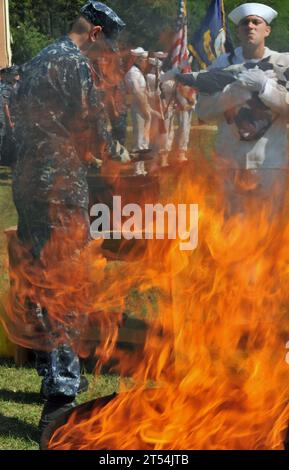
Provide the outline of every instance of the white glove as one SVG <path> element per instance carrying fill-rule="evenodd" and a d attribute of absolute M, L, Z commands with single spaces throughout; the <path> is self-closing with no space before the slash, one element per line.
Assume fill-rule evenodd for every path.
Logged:
<path fill-rule="evenodd" d="M 155 110 L 151 108 L 150 114 L 152 114 L 150 115 L 158 119 L 162 119 L 161 113 L 156 110 Z"/>
<path fill-rule="evenodd" d="M 268 79 L 272 79 L 276 81 L 276 84 L 278 79 L 276 72 L 273 70 L 268 70 L 270 71 L 266 71 L 265 74 L 267 78 Z"/>
<path fill-rule="evenodd" d="M 117 141 L 114 142 L 115 145 L 114 154 L 112 157 L 113 158 L 121 161 L 121 163 L 127 163 L 131 161 L 129 154 L 129 153 L 126 148 Z"/>
<path fill-rule="evenodd" d="M 90 166 L 94 168 L 99 169 L 102 167 L 103 163 L 103 161 L 94 157 L 93 158 L 90 162 Z"/>
<path fill-rule="evenodd" d="M 120 153 L 120 157 L 121 163 L 129 163 L 131 160 L 128 150 L 123 146 L 121 146 Z"/>
<path fill-rule="evenodd" d="M 262 92 L 264 89 L 268 78 L 272 78 L 273 75 L 271 71 L 269 75 L 263 71 L 259 69 L 253 69 L 241 73 L 238 77 L 238 82 L 240 82 L 242 86 L 253 92 Z"/>
<path fill-rule="evenodd" d="M 168 81 L 175 80 L 176 75 L 179 73 L 179 69 L 176 67 L 172 69 L 161 75 L 160 80 L 161 83 L 164 83 Z"/>

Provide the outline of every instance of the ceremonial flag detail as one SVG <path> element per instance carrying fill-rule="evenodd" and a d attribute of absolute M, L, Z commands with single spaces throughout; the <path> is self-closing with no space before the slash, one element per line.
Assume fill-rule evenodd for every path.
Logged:
<path fill-rule="evenodd" d="M 189 59 L 188 42 L 187 9 L 186 0 L 179 0 L 178 16 L 176 29 L 176 33 L 172 49 L 171 58 L 172 66 L 176 67 Z M 191 70 L 189 66 L 189 71 Z"/>
<path fill-rule="evenodd" d="M 224 5 L 224 0 L 212 0 L 206 15 L 200 27 L 193 37 L 192 41 L 188 46 L 188 48 L 193 57 L 197 60 L 201 69 L 205 69 L 220 55 L 224 53 L 233 51 L 233 46 L 230 35 L 227 22 Z"/>

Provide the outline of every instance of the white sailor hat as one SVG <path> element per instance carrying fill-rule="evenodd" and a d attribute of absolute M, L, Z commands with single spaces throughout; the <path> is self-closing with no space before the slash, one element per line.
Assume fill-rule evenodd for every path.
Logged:
<path fill-rule="evenodd" d="M 258 16 L 262 18 L 269 24 L 279 15 L 275 10 L 268 6 L 260 3 L 245 3 L 236 8 L 228 15 L 231 20 L 237 25 L 245 18 L 249 16 Z"/>
<path fill-rule="evenodd" d="M 136 57 L 141 58 L 148 58 L 149 52 L 144 50 L 142 47 L 137 47 L 139 48 L 133 49 L 131 50 L 131 54 Z"/>
<path fill-rule="evenodd" d="M 168 53 L 161 51 L 157 52 L 155 52 L 154 55 L 155 58 L 162 60 L 166 59 L 168 57 Z"/>
<path fill-rule="evenodd" d="M 155 67 L 158 66 L 158 67 L 162 66 L 162 60 L 161 60 L 157 58 L 149 58 L 149 64 Z"/>

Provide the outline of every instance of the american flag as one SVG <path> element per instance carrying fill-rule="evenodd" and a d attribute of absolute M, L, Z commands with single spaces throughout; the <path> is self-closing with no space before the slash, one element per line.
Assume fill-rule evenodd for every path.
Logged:
<path fill-rule="evenodd" d="M 178 17 L 177 21 L 176 32 L 172 48 L 171 57 L 172 66 L 176 67 L 189 59 L 188 42 L 188 36 L 187 15 L 187 11 L 186 0 L 179 0 Z"/>

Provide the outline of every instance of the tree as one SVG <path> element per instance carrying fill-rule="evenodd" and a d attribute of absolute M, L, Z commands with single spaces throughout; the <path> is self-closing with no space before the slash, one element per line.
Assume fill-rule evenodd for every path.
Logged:
<path fill-rule="evenodd" d="M 21 63 L 31 57 L 52 40 L 68 32 L 71 24 L 78 14 L 85 0 L 53 0 L 49 2 L 42 0 L 9 0 L 12 31 L 14 39 L 13 49 L 15 62 Z M 164 46 L 160 42 L 162 32 L 174 28 L 175 24 L 178 0 L 108 0 L 104 2 L 114 9 L 123 18 L 127 25 L 124 37 L 130 47 L 142 46 L 153 52 Z M 289 18 L 288 0 L 266 0 L 266 3 L 276 9 L 279 13 L 278 19 L 274 22 L 272 35 L 268 43 L 269 47 L 282 51 L 288 50 L 289 38 L 289 32 L 288 28 Z M 197 30 L 211 0 L 188 0 L 189 39 Z M 245 1 L 225 0 L 225 8 L 227 13 Z"/>
<path fill-rule="evenodd" d="M 45 35 L 41 34 L 37 28 L 26 23 L 20 23 L 17 27 L 12 29 L 13 45 L 12 43 L 13 57 L 13 62 L 19 64 L 23 63 L 27 61 L 33 57 L 43 48 L 48 44 L 49 40 Z"/>

